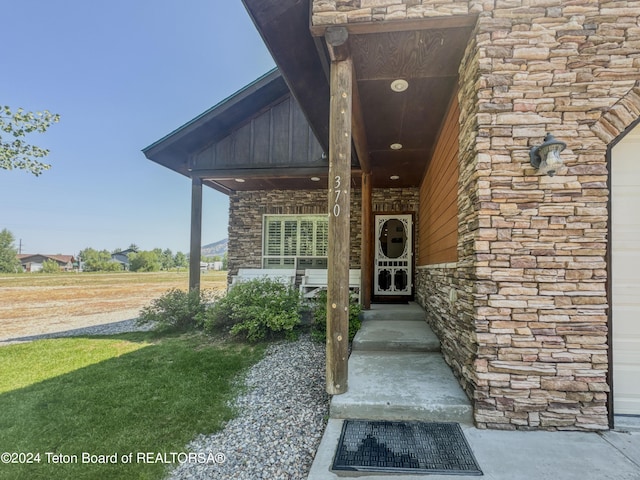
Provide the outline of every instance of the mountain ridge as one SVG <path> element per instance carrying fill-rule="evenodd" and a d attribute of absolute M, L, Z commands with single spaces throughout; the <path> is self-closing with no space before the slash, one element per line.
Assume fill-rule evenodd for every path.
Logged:
<path fill-rule="evenodd" d="M 228 238 L 224 238 L 215 242 L 204 245 L 201 248 L 201 255 L 207 257 L 220 256 L 222 257 L 227 251 L 228 242 Z"/>

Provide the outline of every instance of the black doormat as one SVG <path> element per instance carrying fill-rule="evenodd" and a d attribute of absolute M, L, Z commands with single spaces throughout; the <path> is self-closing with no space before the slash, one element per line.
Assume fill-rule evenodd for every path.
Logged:
<path fill-rule="evenodd" d="M 371 472 L 437 474 L 468 475 L 483 475 L 458 423 L 366 421 L 362 420 L 345 420 L 333 464 L 333 470 Z"/>

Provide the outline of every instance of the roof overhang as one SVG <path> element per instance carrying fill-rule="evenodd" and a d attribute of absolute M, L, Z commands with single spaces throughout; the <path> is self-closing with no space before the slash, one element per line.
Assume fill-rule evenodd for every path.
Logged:
<path fill-rule="evenodd" d="M 363 172 L 371 172 L 373 187 L 414 187 L 419 185 L 435 147 L 446 113 L 457 90 L 459 67 L 471 34 L 477 22 L 477 15 L 471 15 L 324 26 L 310 26 L 310 0 L 242 0 L 245 6 L 321 144 L 328 151 L 330 91 L 328 80 L 331 56 L 324 37 L 330 30 L 343 29 L 347 39 L 341 51 L 352 57 L 354 68 L 354 118 L 353 122 L 354 156 Z M 402 93 L 392 91 L 391 83 L 398 79 L 407 81 L 410 86 Z"/>
<path fill-rule="evenodd" d="M 329 83 L 330 55 L 325 38 L 331 28 L 343 29 L 347 39 L 343 48 L 353 60 L 354 70 L 353 167 L 357 179 L 362 171 L 372 173 L 372 187 L 417 187 L 432 156 L 448 108 L 457 89 L 459 66 L 478 16 L 463 16 L 363 23 L 334 26 L 310 26 L 310 0 L 242 0 L 278 67 L 166 136 L 143 150 L 145 157 L 191 178 L 190 161 L 193 155 L 220 140 L 247 122 L 258 112 L 267 110 L 287 96 L 294 97 L 322 149 L 328 152 L 330 92 Z M 303 188 L 326 188 L 328 171 L 322 164 L 306 170 L 292 164 L 291 168 L 255 169 L 237 171 L 232 167 L 198 174 L 205 184 L 225 193 L 237 190 Z M 408 81 L 407 91 L 395 92 L 390 85 L 397 79 Z M 307 186 L 310 176 L 322 179 Z M 235 182 L 235 175 L 245 180 L 241 185 Z"/>
<path fill-rule="evenodd" d="M 164 137 L 143 149 L 144 155 L 149 159 L 190 178 L 189 159 L 192 154 L 204 148 L 229 134 L 233 129 L 247 121 L 255 113 L 266 109 L 289 94 L 289 90 L 281 74 L 276 68 L 232 95 Z"/>

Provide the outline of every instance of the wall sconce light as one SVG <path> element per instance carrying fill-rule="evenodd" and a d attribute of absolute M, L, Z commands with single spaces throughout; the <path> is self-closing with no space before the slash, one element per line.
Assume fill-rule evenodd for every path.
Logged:
<path fill-rule="evenodd" d="M 538 170 L 538 174 L 545 175 L 554 176 L 556 172 L 563 164 L 560 154 L 566 147 L 566 143 L 558 140 L 551 134 L 547 132 L 544 141 L 541 145 L 532 147 L 530 151 L 530 162 L 532 166 Z"/>

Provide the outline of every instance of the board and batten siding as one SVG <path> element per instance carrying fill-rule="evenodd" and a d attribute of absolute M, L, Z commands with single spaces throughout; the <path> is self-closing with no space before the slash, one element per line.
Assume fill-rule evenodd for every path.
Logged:
<path fill-rule="evenodd" d="M 323 151 L 298 104 L 292 97 L 288 96 L 282 100 L 254 117 L 246 123 L 233 131 L 228 135 L 194 155 L 192 160 L 194 169 L 206 169 L 265 168 L 313 165 L 322 162 Z"/>
<path fill-rule="evenodd" d="M 458 99 L 454 96 L 446 117 L 435 148 L 433 156 L 426 170 L 420 189 L 420 203 L 421 209 L 419 223 L 419 236 L 420 240 L 418 265 L 428 265 L 452 262 L 457 260 L 458 225 L 457 220 L 458 160 L 459 110 Z"/>

